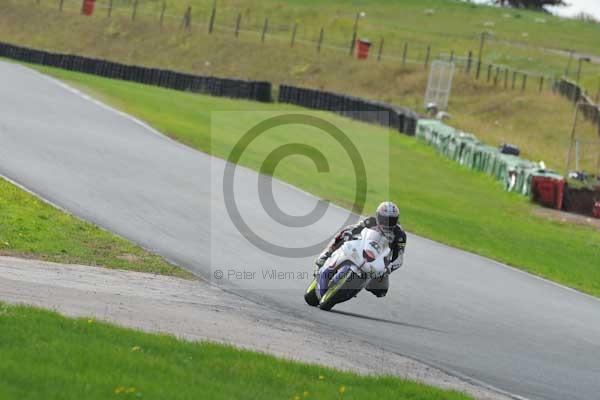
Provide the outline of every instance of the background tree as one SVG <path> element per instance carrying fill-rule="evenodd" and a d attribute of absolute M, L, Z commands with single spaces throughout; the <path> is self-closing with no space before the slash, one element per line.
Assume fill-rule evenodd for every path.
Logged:
<path fill-rule="evenodd" d="M 495 0 L 494 2 L 502 6 L 508 6 L 516 8 L 521 8 L 537 10 L 544 10 L 544 6 L 563 6 L 567 4 L 562 0 Z"/>

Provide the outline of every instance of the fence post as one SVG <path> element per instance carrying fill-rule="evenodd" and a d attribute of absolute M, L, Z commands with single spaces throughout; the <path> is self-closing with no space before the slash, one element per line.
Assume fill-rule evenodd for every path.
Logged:
<path fill-rule="evenodd" d="M 496 66 L 496 72 L 494 78 L 494 86 L 495 88 L 498 84 L 499 75 L 500 71 L 500 67 L 498 66 Z"/>
<path fill-rule="evenodd" d="M 508 85 L 508 76 L 509 72 L 508 68 L 505 68 L 504 75 L 504 90 L 506 90 Z"/>
<path fill-rule="evenodd" d="M 349 51 L 350 56 L 354 56 L 354 50 L 356 43 L 357 36 L 358 22 L 360 17 L 360 13 L 357 12 L 353 28 L 353 32 Z"/>
<path fill-rule="evenodd" d="M 424 63 L 425 69 L 427 69 L 429 62 L 431 47 L 431 45 L 428 45 L 427 47 L 425 61 L 425 65 Z"/>
<path fill-rule="evenodd" d="M 59 11 L 61 11 L 62 13 L 63 9 L 64 0 L 60 0 L 59 3 Z"/>
<path fill-rule="evenodd" d="M 132 11 L 131 21 L 135 21 L 137 10 L 138 0 L 133 0 Z"/>
<path fill-rule="evenodd" d="M 163 2 L 160 17 L 160 27 L 162 28 L 164 21 L 164 17 L 166 10 L 166 2 Z"/>
<path fill-rule="evenodd" d="M 380 40 L 380 43 L 378 51 L 377 61 L 381 61 L 383 50 L 384 43 L 384 39 L 383 36 Z"/>
<path fill-rule="evenodd" d="M 216 0 L 214 0 L 209 23 L 208 32 L 210 34 L 212 34 L 214 27 L 215 20 L 216 16 Z"/>
<path fill-rule="evenodd" d="M 487 82 L 488 84 L 491 78 L 492 63 L 488 65 L 487 76 Z"/>
<path fill-rule="evenodd" d="M 191 27 L 191 5 L 190 7 L 189 5 L 184 14 L 182 22 L 182 26 L 185 31 L 189 31 Z"/>
<path fill-rule="evenodd" d="M 472 62 L 472 51 L 469 51 L 468 56 L 468 58 L 465 71 L 466 71 L 467 74 L 471 74 L 470 73 Z"/>
<path fill-rule="evenodd" d="M 404 66 L 406 65 L 406 61 L 408 49 L 408 42 L 405 42 L 403 52 L 402 61 L 402 65 Z"/>
<path fill-rule="evenodd" d="M 540 79 L 539 92 L 542 93 L 544 85 L 544 76 L 541 76 Z"/>
<path fill-rule="evenodd" d="M 480 71 L 482 64 L 483 49 L 485 41 L 486 33 L 487 32 L 482 32 L 480 42 L 480 46 L 478 56 L 478 61 L 476 75 L 476 79 L 479 79 L 480 75 Z"/>
<path fill-rule="evenodd" d="M 518 73 L 517 71 L 513 71 L 512 82 L 512 90 L 514 90 L 516 86 L 517 73 Z"/>
<path fill-rule="evenodd" d="M 297 23 L 294 23 L 292 31 L 291 43 L 291 47 L 293 48 L 295 44 L 296 35 L 297 31 Z"/>
<path fill-rule="evenodd" d="M 322 27 L 320 31 L 320 33 L 317 46 L 317 52 L 319 52 L 320 54 L 322 44 L 324 37 L 324 28 Z"/>
<path fill-rule="evenodd" d="M 454 60 L 454 55 L 455 57 L 454 50 L 451 50 L 450 59 L 449 61 L 452 63 Z"/>
<path fill-rule="evenodd" d="M 107 14 L 107 18 L 111 18 L 113 5 L 113 0 L 109 0 Z"/>
<path fill-rule="evenodd" d="M 264 43 L 266 35 L 268 28 L 268 17 L 266 17 L 264 22 L 261 39 L 261 43 L 262 41 Z"/>
<path fill-rule="evenodd" d="M 236 23 L 235 34 L 234 34 L 236 38 L 239 37 L 239 34 L 241 23 L 242 14 L 240 13 L 239 12 L 237 16 Z"/>
<path fill-rule="evenodd" d="M 527 82 L 527 74 L 525 73 L 524 72 L 522 82 L 522 86 L 521 90 L 524 91 L 525 91 Z"/>

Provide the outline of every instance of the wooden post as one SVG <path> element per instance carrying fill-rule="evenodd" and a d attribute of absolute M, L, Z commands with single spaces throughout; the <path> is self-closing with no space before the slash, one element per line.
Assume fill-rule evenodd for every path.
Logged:
<path fill-rule="evenodd" d="M 360 16 L 359 12 L 356 15 L 354 24 L 353 29 L 352 39 L 351 40 L 349 52 L 350 56 L 354 56 L 354 51 L 356 44 L 357 37 L 358 23 Z"/>
<path fill-rule="evenodd" d="M 293 48 L 295 44 L 296 35 L 297 31 L 297 23 L 294 23 L 292 31 L 291 43 L 291 47 Z"/>
<path fill-rule="evenodd" d="M 431 47 L 431 45 L 428 45 L 426 50 L 425 63 L 424 62 L 425 69 L 427 69 L 429 62 Z"/>
<path fill-rule="evenodd" d="M 63 12 L 61 11 L 63 11 L 64 0 L 60 0 L 59 3 L 59 11 Z"/>
<path fill-rule="evenodd" d="M 527 74 L 525 73 L 524 72 L 522 82 L 522 86 L 521 90 L 524 91 L 525 91 L 527 82 Z"/>
<path fill-rule="evenodd" d="M 239 33 L 241 24 L 242 14 L 240 13 L 239 12 L 236 21 L 235 36 L 236 38 L 239 37 Z"/>
<path fill-rule="evenodd" d="M 320 54 L 322 44 L 324 37 L 324 28 L 321 28 L 319 37 L 317 47 L 317 52 L 319 52 Z"/>
<path fill-rule="evenodd" d="M 264 22 L 261 39 L 261 43 L 262 41 L 264 43 L 266 35 L 268 28 L 268 17 L 266 17 Z"/>
<path fill-rule="evenodd" d="M 469 51 L 468 56 L 467 64 L 466 65 L 465 71 L 467 74 L 471 74 L 470 73 L 472 62 L 472 51 Z"/>
<path fill-rule="evenodd" d="M 377 61 L 381 61 L 383 49 L 384 43 L 384 39 L 383 37 L 380 39 L 380 43 L 378 51 L 377 60 Z"/>
<path fill-rule="evenodd" d="M 544 76 L 540 76 L 539 92 L 542 93 L 544 85 Z"/>
<path fill-rule="evenodd" d="M 134 21 L 135 21 L 137 10 L 138 0 L 133 0 L 132 11 L 131 20 Z"/>
<path fill-rule="evenodd" d="M 454 61 L 454 57 L 455 55 L 454 50 L 451 50 L 450 59 L 449 61 L 452 62 Z"/>
<path fill-rule="evenodd" d="M 492 63 L 488 65 L 487 76 L 487 81 L 489 84 L 489 82 L 491 78 Z"/>
<path fill-rule="evenodd" d="M 480 42 L 480 44 L 478 56 L 478 61 L 476 75 L 476 79 L 479 79 L 480 75 L 481 65 L 482 67 L 482 62 L 483 50 L 485 42 L 486 32 L 482 32 Z"/>
<path fill-rule="evenodd" d="M 508 68 L 505 68 L 504 79 L 504 90 L 506 90 L 508 86 L 508 78 L 509 72 Z"/>
<path fill-rule="evenodd" d="M 109 0 L 108 6 L 107 17 L 107 18 L 111 18 L 112 14 L 113 4 L 113 0 Z"/>
<path fill-rule="evenodd" d="M 208 32 L 211 35 L 214 29 L 214 25 L 216 16 L 216 0 L 214 0 L 209 23 Z"/>
<path fill-rule="evenodd" d="M 494 87 L 497 87 L 498 83 L 499 76 L 500 70 L 500 69 L 497 65 L 496 67 L 496 72 L 494 78 Z"/>
<path fill-rule="evenodd" d="M 405 67 L 406 63 L 408 48 L 408 42 L 405 42 L 403 50 L 402 63 L 403 67 L 404 65 Z"/>
<path fill-rule="evenodd" d="M 188 6 L 182 20 L 182 26 L 185 31 L 189 31 L 191 28 L 191 6 Z"/>
<path fill-rule="evenodd" d="M 517 71 L 513 71 L 512 84 L 512 90 L 514 90 L 516 86 L 516 81 L 518 72 Z"/>
<path fill-rule="evenodd" d="M 166 10 L 166 2 L 163 2 L 159 22 L 161 29 L 164 23 L 164 18 Z"/>

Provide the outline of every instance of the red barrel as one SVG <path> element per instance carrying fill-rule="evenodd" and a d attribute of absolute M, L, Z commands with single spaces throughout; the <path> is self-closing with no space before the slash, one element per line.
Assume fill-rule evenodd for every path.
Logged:
<path fill-rule="evenodd" d="M 563 203 L 564 185 L 565 183 L 564 179 L 558 179 L 549 177 L 537 176 L 532 177 L 532 193 L 534 201 L 545 206 L 561 210 Z"/>
<path fill-rule="evenodd" d="M 94 11 L 95 1 L 97 0 L 83 0 L 82 5 L 82 14 L 88 16 L 92 16 Z"/>
<path fill-rule="evenodd" d="M 360 59 L 367 59 L 369 54 L 369 51 L 371 46 L 371 42 L 369 40 L 365 39 L 358 39 L 356 42 L 356 50 L 357 58 Z"/>

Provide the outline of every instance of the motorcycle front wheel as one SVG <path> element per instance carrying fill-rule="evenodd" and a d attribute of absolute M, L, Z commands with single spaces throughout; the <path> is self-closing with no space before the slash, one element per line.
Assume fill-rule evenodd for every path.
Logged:
<path fill-rule="evenodd" d="M 344 302 L 355 296 L 362 288 L 365 280 L 348 268 L 345 272 L 343 272 L 339 278 L 327 291 L 322 297 L 318 306 L 321 310 L 330 311 L 336 304 Z"/>
<path fill-rule="evenodd" d="M 318 299 L 316 291 L 317 287 L 317 280 L 315 277 L 308 287 L 305 293 L 304 298 L 307 304 L 311 306 L 315 307 L 319 305 L 319 299 Z"/>

